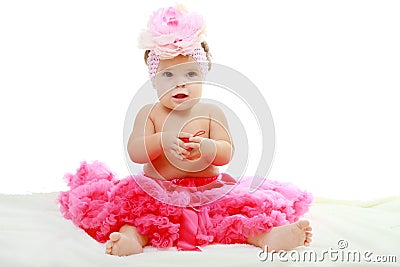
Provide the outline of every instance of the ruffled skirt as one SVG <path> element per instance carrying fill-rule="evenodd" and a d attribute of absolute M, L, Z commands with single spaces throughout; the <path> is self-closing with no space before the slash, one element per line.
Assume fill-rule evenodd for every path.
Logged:
<path fill-rule="evenodd" d="M 300 190 L 292 184 L 267 180 L 253 193 L 248 193 L 252 177 L 244 177 L 238 181 L 226 174 L 221 174 L 215 177 L 204 178 L 177 179 L 170 181 L 154 180 L 142 174 L 127 177 L 120 180 L 101 163 L 97 162 L 90 164 L 83 162 L 75 174 L 67 174 L 65 177 L 71 189 L 65 192 L 61 192 L 59 197 L 60 209 L 65 218 L 70 219 L 73 223 L 87 232 L 91 237 L 100 242 L 106 242 L 109 238 L 110 233 L 117 231 L 124 225 L 128 224 L 136 227 L 139 233 L 147 236 L 152 246 L 163 248 L 175 246 L 183 250 L 194 250 L 198 246 L 214 243 L 230 244 L 235 243 L 246 243 L 247 238 L 268 231 L 273 227 L 295 222 L 307 211 L 312 201 L 311 194 Z"/>

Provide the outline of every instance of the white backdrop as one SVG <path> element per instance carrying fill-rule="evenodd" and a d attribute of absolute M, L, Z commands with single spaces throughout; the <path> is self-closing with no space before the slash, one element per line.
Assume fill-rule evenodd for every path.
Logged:
<path fill-rule="evenodd" d="M 207 22 L 208 41 L 215 62 L 232 67 L 250 78 L 261 90 L 272 112 L 276 129 L 276 152 L 269 178 L 292 182 L 318 196 L 351 199 L 367 199 L 398 195 L 400 136 L 399 115 L 400 63 L 400 4 L 396 1 L 245 1 L 246 5 L 232 4 L 232 1 L 183 1 L 189 10 L 201 13 Z M 137 48 L 137 38 L 153 10 L 166 5 L 166 1 L 143 2 L 140 6 L 133 1 L 4 1 L 0 2 L 0 121 L 1 125 L 0 154 L 1 160 L 0 193 L 50 192 L 66 189 L 62 179 L 64 172 L 73 172 L 82 160 L 101 160 L 121 177 L 129 174 L 125 164 L 122 138 L 125 113 L 134 94 L 147 80 L 147 71 L 143 59 L 143 52 Z M 258 136 L 249 131 L 250 137 L 256 140 Z"/>

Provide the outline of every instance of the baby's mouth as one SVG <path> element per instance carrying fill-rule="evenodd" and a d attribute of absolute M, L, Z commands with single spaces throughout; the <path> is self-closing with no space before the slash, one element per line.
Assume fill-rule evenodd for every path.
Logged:
<path fill-rule="evenodd" d="M 188 97 L 188 94 L 184 93 L 178 93 L 172 96 L 172 97 L 176 99 L 183 99 Z"/>

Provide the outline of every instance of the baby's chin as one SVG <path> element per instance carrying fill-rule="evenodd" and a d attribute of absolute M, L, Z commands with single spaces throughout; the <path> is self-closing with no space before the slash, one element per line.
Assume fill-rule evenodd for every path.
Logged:
<path fill-rule="evenodd" d="M 161 105 L 162 104 L 166 107 L 172 110 L 181 111 L 187 110 L 190 109 L 198 103 L 200 99 L 189 99 L 183 102 L 177 102 L 172 100 L 165 103 L 165 101 L 161 101 Z"/>

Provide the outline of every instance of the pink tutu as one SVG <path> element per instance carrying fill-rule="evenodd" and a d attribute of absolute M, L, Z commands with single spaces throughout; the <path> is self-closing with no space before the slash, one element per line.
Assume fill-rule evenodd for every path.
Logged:
<path fill-rule="evenodd" d="M 307 211 L 312 201 L 311 194 L 301 191 L 292 184 L 266 180 L 255 193 L 248 193 L 252 177 L 244 177 L 237 182 L 227 174 L 221 174 L 215 177 L 178 179 L 170 181 L 154 180 L 142 174 L 127 177 L 119 180 L 100 161 L 89 164 L 83 162 L 76 174 L 67 174 L 65 177 L 71 190 L 60 193 L 59 201 L 62 214 L 76 225 L 84 230 L 97 241 L 106 242 L 109 238 L 110 233 L 117 231 L 124 225 L 128 224 L 136 227 L 139 233 L 147 235 L 152 246 L 162 248 L 176 246 L 183 250 L 194 250 L 199 246 L 215 243 L 231 244 L 236 243 L 246 243 L 247 238 L 269 230 L 273 227 L 295 222 Z"/>

